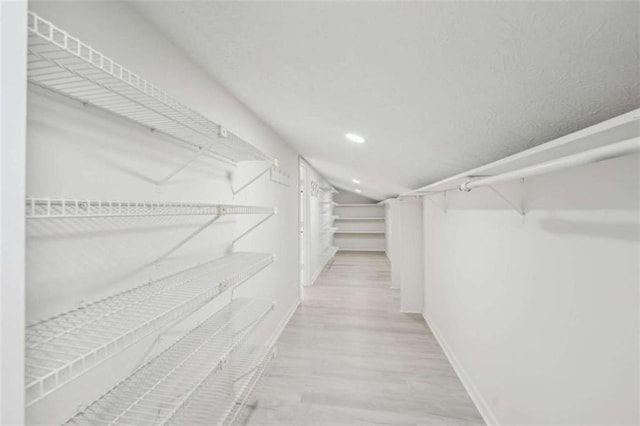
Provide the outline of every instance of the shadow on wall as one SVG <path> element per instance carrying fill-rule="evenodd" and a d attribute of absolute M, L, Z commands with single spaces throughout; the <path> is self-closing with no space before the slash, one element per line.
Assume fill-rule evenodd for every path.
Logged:
<path fill-rule="evenodd" d="M 640 241 L 640 222 L 602 223 L 604 222 L 581 221 L 553 218 L 547 218 L 540 221 L 541 228 L 547 232 L 558 234 L 567 234 L 584 235 L 599 238 L 625 240 L 635 242 Z"/>

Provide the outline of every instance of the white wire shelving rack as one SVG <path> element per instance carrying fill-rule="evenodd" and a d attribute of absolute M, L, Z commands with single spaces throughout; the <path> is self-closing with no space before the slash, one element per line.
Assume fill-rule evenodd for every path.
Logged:
<path fill-rule="evenodd" d="M 220 377 L 213 377 L 209 380 L 204 381 L 194 394 L 190 404 L 186 404 L 166 423 L 173 425 L 186 425 L 205 424 L 225 426 L 234 424 L 246 402 L 269 363 L 275 356 L 274 348 L 243 344 L 229 356 L 227 364 Z"/>
<path fill-rule="evenodd" d="M 384 221 L 386 217 L 354 217 L 336 216 L 335 219 L 337 221 Z"/>
<path fill-rule="evenodd" d="M 31 405 L 58 389 L 71 380 L 146 337 L 168 325 L 187 316 L 226 290 L 232 289 L 253 276 L 273 262 L 275 258 L 273 254 L 251 253 L 234 253 L 162 278 L 30 325 L 26 328 L 26 406 Z"/>
<path fill-rule="evenodd" d="M 273 302 L 253 299 L 235 299 L 227 306 L 213 315 L 158 355 L 143 365 L 84 409 L 68 420 L 67 425 L 121 424 L 126 425 L 203 424 L 221 424 L 213 417 L 196 422 L 182 420 L 194 415 L 198 416 L 203 411 L 215 408 L 213 414 L 221 417 L 224 422 L 236 409 L 236 403 L 245 401 L 229 397 L 236 386 L 229 386 L 230 382 L 247 381 L 243 375 L 255 371 L 256 359 L 246 355 L 241 349 L 250 334 L 273 309 Z"/>
<path fill-rule="evenodd" d="M 378 234 L 382 235 L 385 234 L 385 230 L 348 230 L 340 229 L 335 232 L 337 234 Z"/>
<path fill-rule="evenodd" d="M 209 215 L 270 214 L 275 212 L 274 208 L 258 206 L 249 206 L 220 204 L 165 202 L 125 201 L 41 198 L 28 197 L 26 201 L 26 218 L 32 219 L 92 218 L 109 217 L 177 216 L 184 215 Z"/>
<path fill-rule="evenodd" d="M 28 46 L 28 80 L 34 84 L 78 100 L 86 104 L 94 105 L 156 131 L 160 131 L 185 143 L 195 149 L 196 156 L 209 153 L 234 163 L 241 161 L 272 161 L 265 154 L 233 133 L 199 113 L 187 107 L 141 77 L 34 13 L 29 11 L 28 22 L 29 37 Z"/>

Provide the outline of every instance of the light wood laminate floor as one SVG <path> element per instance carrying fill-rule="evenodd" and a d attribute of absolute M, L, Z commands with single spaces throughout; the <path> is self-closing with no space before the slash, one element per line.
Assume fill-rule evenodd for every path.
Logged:
<path fill-rule="evenodd" d="M 304 303 L 293 316 L 277 343 L 278 353 L 248 401 L 248 406 L 238 424 L 259 425 L 422 425 L 435 424 L 458 425 L 483 424 L 480 416 L 431 332 L 420 315 L 399 313 L 398 291 L 390 289 L 390 265 L 384 253 L 340 252 L 332 263 L 327 266 L 313 286 L 306 288 Z"/>

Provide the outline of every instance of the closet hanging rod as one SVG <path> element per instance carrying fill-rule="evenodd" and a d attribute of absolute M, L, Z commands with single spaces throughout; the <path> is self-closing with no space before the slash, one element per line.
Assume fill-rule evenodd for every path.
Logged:
<path fill-rule="evenodd" d="M 578 153 L 590 149 L 615 143 L 639 136 L 638 127 L 640 120 L 640 108 L 568 134 L 558 138 L 484 165 L 449 177 L 416 189 L 401 193 L 398 197 L 423 196 L 428 194 L 445 193 L 451 190 L 455 190 L 471 176 L 479 177 L 504 173 L 506 170 L 526 167 L 561 157 Z"/>
<path fill-rule="evenodd" d="M 475 178 L 471 178 L 459 186 L 460 191 L 470 192 L 473 189 L 478 187 L 497 184 L 513 180 L 536 176 L 570 168 L 637 153 L 640 152 L 640 137 L 636 137 L 627 140 L 575 154 L 548 161 L 531 166 L 508 172 L 492 176 Z"/>

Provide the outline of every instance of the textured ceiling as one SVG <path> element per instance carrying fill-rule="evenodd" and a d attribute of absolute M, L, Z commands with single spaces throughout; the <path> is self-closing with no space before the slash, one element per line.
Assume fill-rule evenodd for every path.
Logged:
<path fill-rule="evenodd" d="M 639 2 L 474 3 L 446 2 L 135 2 L 136 8 L 278 132 L 329 180 L 340 187 L 352 188 L 351 178 L 361 179 L 362 194 L 379 200 L 503 157 L 636 108 L 640 107 Z M 349 130 L 364 135 L 369 141 L 362 146 L 346 142 L 342 135 Z"/>

